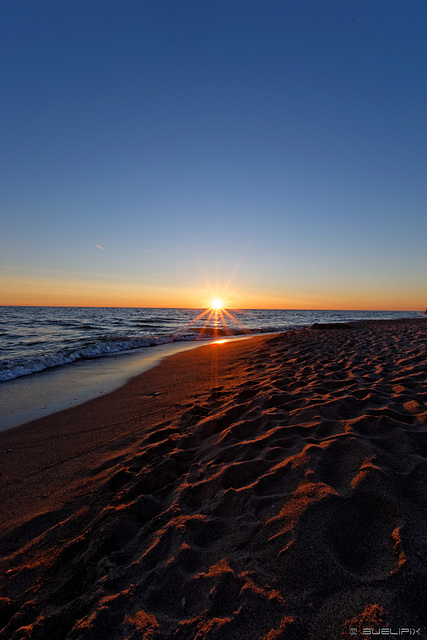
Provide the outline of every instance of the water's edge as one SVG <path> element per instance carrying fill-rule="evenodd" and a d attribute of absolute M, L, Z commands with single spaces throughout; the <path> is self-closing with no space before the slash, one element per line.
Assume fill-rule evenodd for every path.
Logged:
<path fill-rule="evenodd" d="M 157 366 L 165 357 L 214 343 L 217 339 L 200 341 L 168 343 L 150 348 L 143 348 L 61 366 L 45 370 L 38 373 L 13 379 L 0 383 L 0 404 L 1 410 L 0 431 L 21 426 L 31 421 L 83 403 L 111 392 L 121 387 L 131 378 Z M 245 340 L 255 337 L 255 335 L 228 337 L 227 340 Z"/>

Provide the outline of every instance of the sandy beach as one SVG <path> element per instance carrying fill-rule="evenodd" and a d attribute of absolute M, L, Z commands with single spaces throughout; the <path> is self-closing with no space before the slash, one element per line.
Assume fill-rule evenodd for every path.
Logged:
<path fill-rule="evenodd" d="M 378 633 L 427 638 L 427 319 L 320 325 L 276 335 L 210 345 L 170 357 L 111 394 L 0 434 L 1 475 L 0 480 L 0 640 L 336 640 Z"/>

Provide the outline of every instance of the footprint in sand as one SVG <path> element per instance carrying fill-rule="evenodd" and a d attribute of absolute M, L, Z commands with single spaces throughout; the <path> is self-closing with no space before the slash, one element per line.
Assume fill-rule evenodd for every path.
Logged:
<path fill-rule="evenodd" d="M 386 499 L 379 496 L 360 493 L 342 500 L 337 500 L 334 521 L 329 523 L 329 530 L 332 550 L 343 568 L 348 572 L 362 579 L 372 580 L 386 577 L 397 570 L 404 559 L 399 546 L 399 530 L 402 522 L 394 505 Z"/>
<path fill-rule="evenodd" d="M 400 537 L 401 518 L 394 504 L 385 498 L 368 492 L 353 495 L 347 498 L 330 495 L 314 502 L 309 502 L 294 529 L 293 542 L 280 553 L 284 573 L 292 580 L 302 584 L 309 583 L 317 589 L 328 588 L 337 581 L 360 580 L 368 583 L 385 578 L 396 572 L 406 560 Z"/>

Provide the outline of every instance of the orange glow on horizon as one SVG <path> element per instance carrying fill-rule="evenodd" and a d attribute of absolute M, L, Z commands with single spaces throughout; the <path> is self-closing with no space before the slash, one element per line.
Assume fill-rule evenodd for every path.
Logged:
<path fill-rule="evenodd" d="M 426 307 L 425 297 L 419 287 L 407 287 L 405 291 L 386 290 L 367 286 L 362 290 L 346 291 L 328 289 L 304 292 L 299 294 L 292 290 L 262 289 L 249 285 L 232 291 L 224 288 L 215 290 L 209 286 L 203 289 L 188 283 L 176 286 L 145 284 L 137 281 L 131 282 L 63 277 L 48 275 L 29 275 L 25 276 L 0 276 L 0 305 L 19 306 L 99 307 L 170 308 L 212 309 L 212 300 L 217 299 L 222 300 L 222 309 L 333 310 L 368 310 L 423 311 Z"/>

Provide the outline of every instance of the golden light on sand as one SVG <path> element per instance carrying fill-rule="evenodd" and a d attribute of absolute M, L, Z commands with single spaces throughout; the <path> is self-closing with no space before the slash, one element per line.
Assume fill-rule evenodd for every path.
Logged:
<path fill-rule="evenodd" d="M 224 301 L 220 298 L 213 298 L 210 302 L 210 308 L 217 311 L 222 310 L 224 307 Z"/>

